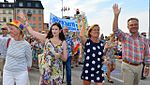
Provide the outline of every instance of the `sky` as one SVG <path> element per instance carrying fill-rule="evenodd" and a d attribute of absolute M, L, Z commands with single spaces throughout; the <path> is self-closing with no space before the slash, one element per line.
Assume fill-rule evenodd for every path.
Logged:
<path fill-rule="evenodd" d="M 57 16 L 60 17 L 62 17 L 62 12 L 61 13 L 62 3 L 63 1 L 63 7 L 69 7 L 70 9 L 70 11 L 67 11 L 63 13 L 64 16 L 73 16 L 75 13 L 76 9 L 78 9 L 83 12 L 85 12 L 85 14 L 87 17 L 88 22 L 89 26 L 95 24 L 99 24 L 99 25 L 101 29 L 101 33 L 105 34 L 103 35 L 108 35 L 111 33 L 112 33 L 113 12 L 112 7 L 114 3 L 117 3 L 121 8 L 121 12 L 119 18 L 119 28 L 123 30 L 124 32 L 128 32 L 127 24 L 127 20 L 132 17 L 135 17 L 139 19 L 139 32 L 149 32 L 149 0 L 40 0 L 42 3 L 44 7 L 44 21 L 45 23 L 49 23 L 50 17 L 50 13 L 52 13 Z M 15 0 L 8 0 L 6 1 L 12 2 Z M 4 1 L 5 0 L 0 0 L 0 1 Z"/>

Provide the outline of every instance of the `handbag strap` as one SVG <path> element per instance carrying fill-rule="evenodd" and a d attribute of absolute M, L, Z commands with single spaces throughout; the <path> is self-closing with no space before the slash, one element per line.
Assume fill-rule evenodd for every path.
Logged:
<path fill-rule="evenodd" d="M 11 38 L 10 37 L 7 41 L 6 48 L 8 48 Z"/>

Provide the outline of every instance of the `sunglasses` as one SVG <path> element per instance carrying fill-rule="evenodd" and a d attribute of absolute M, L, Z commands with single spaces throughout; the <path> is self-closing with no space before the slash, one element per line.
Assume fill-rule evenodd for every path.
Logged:
<path fill-rule="evenodd" d="M 1 28 L 1 30 L 9 30 L 6 28 Z"/>

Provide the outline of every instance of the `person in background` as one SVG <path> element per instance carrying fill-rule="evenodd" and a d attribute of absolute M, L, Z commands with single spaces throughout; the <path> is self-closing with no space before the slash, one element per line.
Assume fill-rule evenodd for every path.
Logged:
<path fill-rule="evenodd" d="M 82 28 L 80 32 L 80 36 L 81 42 L 84 46 L 85 47 L 84 50 L 85 56 L 83 68 L 81 76 L 81 78 L 83 81 L 83 85 L 90 85 L 91 82 L 95 82 L 96 84 L 97 85 L 103 85 L 104 83 L 104 70 L 103 72 L 102 67 L 103 63 L 102 65 L 103 59 L 102 60 L 104 45 L 103 40 L 102 42 L 99 38 L 100 32 L 100 28 L 98 24 L 95 24 L 90 27 L 88 31 L 88 38 L 84 35 L 85 33 L 85 27 L 83 22 L 82 24 Z M 82 19 L 83 21 L 84 17 L 84 15 Z"/>
<path fill-rule="evenodd" d="M 63 29 L 63 32 L 65 36 L 66 40 L 68 53 L 67 57 L 67 61 L 63 63 L 63 72 L 66 66 L 66 77 L 67 85 L 71 85 L 71 62 L 73 54 L 72 55 L 73 47 L 73 40 L 71 36 L 70 36 L 68 31 L 68 27 L 65 26 Z M 63 74 L 64 76 L 64 71 Z"/>
<path fill-rule="evenodd" d="M 1 29 L 2 31 L 2 35 L 0 35 L 0 37 L 9 37 L 8 32 L 8 27 L 7 26 L 3 26 Z"/>
<path fill-rule="evenodd" d="M 32 66 L 38 69 L 39 68 L 38 65 L 38 55 L 42 53 L 43 46 L 42 46 L 41 42 L 37 39 L 36 38 L 32 44 L 32 53 L 33 61 Z"/>
<path fill-rule="evenodd" d="M 122 59 L 122 44 L 118 38 L 116 38 L 116 41 L 115 41 L 117 45 L 116 48 L 116 53 L 115 54 L 117 59 Z"/>
<path fill-rule="evenodd" d="M 141 80 L 147 79 L 146 78 L 146 76 L 144 76 L 144 72 L 145 64 L 146 63 L 142 62 L 143 65 L 141 75 Z M 146 32 L 142 32 L 141 34 L 145 39 L 146 37 Z M 148 40 L 147 38 L 147 42 L 150 42 Z"/>
<path fill-rule="evenodd" d="M 129 18 L 127 22 L 127 26 L 130 33 L 124 33 L 120 28 L 119 30 L 118 24 L 118 20 L 121 9 L 121 8 L 118 7 L 118 4 L 114 4 L 113 7 L 114 18 L 113 23 L 113 29 L 112 29 L 115 34 L 116 38 L 117 36 L 120 40 L 122 44 L 122 63 L 121 70 L 122 68 L 123 78 L 124 82 L 123 85 L 139 85 L 140 77 L 141 77 L 142 67 L 142 62 L 146 63 L 145 64 L 144 70 L 146 74 L 149 72 L 150 60 L 149 51 L 149 47 L 147 42 L 146 39 L 141 36 L 140 35 L 138 31 L 139 29 L 139 20 L 136 18 Z"/>
<path fill-rule="evenodd" d="M 9 23 L 7 23 L 7 25 L 9 29 L 11 38 L 10 39 L 9 43 L 8 44 L 8 39 L 3 38 L 1 39 L 0 40 L 0 46 L 4 46 L 7 50 L 6 55 L 6 60 L 3 71 L 3 85 L 28 85 L 29 80 L 28 75 L 28 71 L 31 67 L 32 63 L 32 53 L 30 44 L 24 39 L 24 29 L 25 29 L 23 24 L 16 20 L 13 21 Z M 3 51 L 5 51 L 4 49 Z"/>
<path fill-rule="evenodd" d="M 105 51 L 104 49 L 105 56 L 108 62 L 107 65 L 106 63 L 108 70 L 107 68 L 106 76 L 108 80 L 109 83 L 114 83 L 111 78 L 110 76 L 112 71 L 114 70 L 116 66 L 115 63 L 115 55 L 114 55 L 116 50 L 115 47 L 117 44 L 115 42 L 115 36 L 116 35 L 112 34 L 111 33 L 110 38 L 105 44 L 105 48 L 104 46 Z"/>
<path fill-rule="evenodd" d="M 104 34 L 101 34 L 100 39 L 105 43 L 106 43 L 106 39 L 104 38 Z"/>
<path fill-rule="evenodd" d="M 0 46 L 1 50 L 0 48 L 0 65 L 1 77 L 3 74 L 3 69 L 5 61 L 6 53 L 5 52 L 7 51 L 2 51 L 7 49 L 3 48 L 3 46 Z M 2 35 L 0 35 L 0 38 L 7 38 L 8 40 L 9 37 L 8 32 L 8 28 L 5 24 L 1 29 L 2 33 Z"/>
<path fill-rule="evenodd" d="M 79 59 L 80 53 L 81 52 L 80 49 L 80 43 L 77 39 L 77 35 L 75 34 L 71 37 L 73 37 L 73 45 L 74 43 L 73 51 L 73 55 L 72 64 L 73 68 L 74 66 L 78 67 L 79 63 Z"/>

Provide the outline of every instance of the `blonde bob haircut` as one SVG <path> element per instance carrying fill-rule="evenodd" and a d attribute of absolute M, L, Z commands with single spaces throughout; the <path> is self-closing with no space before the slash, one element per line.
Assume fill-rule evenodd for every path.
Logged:
<path fill-rule="evenodd" d="M 99 28 L 99 25 L 97 24 L 93 24 L 95 25 L 90 26 L 88 30 L 88 36 L 90 39 L 91 35 L 92 34 L 90 34 L 94 27 L 98 26 Z"/>

